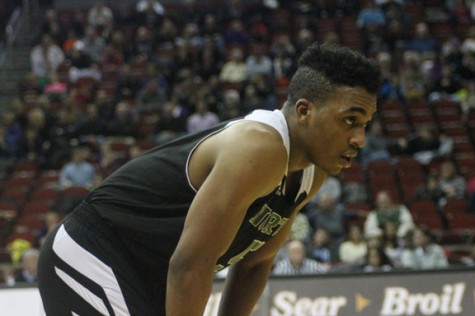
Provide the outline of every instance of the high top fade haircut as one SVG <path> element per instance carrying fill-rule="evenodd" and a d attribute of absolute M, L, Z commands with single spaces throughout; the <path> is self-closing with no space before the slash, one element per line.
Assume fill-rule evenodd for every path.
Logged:
<path fill-rule="evenodd" d="M 379 91 L 381 80 L 381 76 L 379 67 L 375 61 L 345 47 L 332 44 L 326 44 L 312 43 L 303 53 L 298 61 L 298 68 L 290 82 L 289 88 L 288 105 L 293 106 L 299 99 L 304 98 L 319 105 L 323 104 L 335 91 L 338 88 L 343 86 L 364 88 L 368 93 L 376 95 Z"/>

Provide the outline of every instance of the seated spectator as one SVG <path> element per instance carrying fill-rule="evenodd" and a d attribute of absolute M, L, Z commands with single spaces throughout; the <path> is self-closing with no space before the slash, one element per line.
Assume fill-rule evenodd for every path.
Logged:
<path fill-rule="evenodd" d="M 319 202 L 311 208 L 308 212 L 308 216 L 311 224 L 315 229 L 320 228 L 325 228 L 333 239 L 338 241 L 343 237 L 345 233 L 344 226 L 344 218 L 345 208 L 335 200 L 331 194 L 325 193 L 320 197 Z"/>
<path fill-rule="evenodd" d="M 320 188 L 318 192 L 314 197 L 310 203 L 314 204 L 318 204 L 320 201 L 322 196 L 328 193 L 337 204 L 340 201 L 342 193 L 342 189 L 340 180 L 337 177 L 333 176 L 327 176 L 327 177 Z"/>
<path fill-rule="evenodd" d="M 245 28 L 243 23 L 240 19 L 236 18 L 231 20 L 228 30 L 226 31 L 224 35 L 224 39 L 226 46 L 231 47 L 234 45 L 241 46 L 243 46 L 247 44 L 249 40 L 249 36 Z"/>
<path fill-rule="evenodd" d="M 277 262 L 274 269 L 272 271 L 274 275 L 310 275 L 314 274 L 325 273 L 328 271 L 328 267 L 317 262 L 316 260 L 310 259 L 306 257 L 305 246 L 302 241 L 295 240 L 289 242 L 286 246 L 287 253 L 287 257 Z"/>
<path fill-rule="evenodd" d="M 408 204 L 414 201 L 427 199 L 434 201 L 437 205 L 439 201 L 443 194 L 440 188 L 437 176 L 433 175 L 429 175 L 427 178 L 425 183 L 408 199 Z"/>
<path fill-rule="evenodd" d="M 426 165 L 430 163 L 434 158 L 448 156 L 452 151 L 453 145 L 453 141 L 451 138 L 444 135 L 437 136 L 434 130 L 429 125 L 421 124 L 416 129 L 416 133 L 409 136 L 407 142 L 407 146 L 405 150 L 406 153 L 411 155 L 422 164 Z"/>
<path fill-rule="evenodd" d="M 69 69 L 69 79 L 72 84 L 78 81 L 78 79 L 86 77 L 92 78 L 98 82 L 101 80 L 101 74 L 100 70 L 98 66 L 94 61 L 92 57 L 85 51 L 85 47 L 83 41 L 77 41 L 73 46 L 73 48 L 70 53 L 70 61 L 71 65 Z"/>
<path fill-rule="evenodd" d="M 439 170 L 439 175 L 438 180 L 440 189 L 443 193 L 443 199 L 451 199 L 464 198 L 466 191 L 466 181 L 464 177 L 460 175 L 457 171 L 456 166 L 452 161 L 445 161 L 440 165 Z"/>
<path fill-rule="evenodd" d="M 165 9 L 161 3 L 157 0 L 139 0 L 136 5 L 136 10 L 141 16 L 141 20 L 145 22 L 144 24 L 149 25 L 157 25 L 160 20 L 159 18 L 165 14 Z"/>
<path fill-rule="evenodd" d="M 44 34 L 41 39 L 41 43 L 33 47 L 30 54 L 30 61 L 32 70 L 34 74 L 38 76 L 43 83 L 47 82 L 48 73 L 57 71 L 58 67 L 64 62 L 65 56 L 62 50 L 59 46 L 55 44 L 51 36 L 47 34 Z"/>
<path fill-rule="evenodd" d="M 112 10 L 104 4 L 104 0 L 100 0 L 90 8 L 87 14 L 87 18 L 88 24 L 94 27 L 100 33 L 101 37 L 106 38 L 110 33 L 113 27 L 114 17 Z"/>
<path fill-rule="evenodd" d="M 191 115 L 187 118 L 187 133 L 193 133 L 207 129 L 212 127 L 219 123 L 219 117 L 214 113 L 209 111 L 207 103 L 203 100 L 199 100 L 196 105 L 196 112 Z"/>
<path fill-rule="evenodd" d="M 78 145 L 77 147 L 73 148 L 71 158 L 69 162 L 64 165 L 60 172 L 60 176 L 59 183 L 60 187 L 64 189 L 72 186 L 76 187 L 80 187 L 91 188 L 93 184 L 95 172 L 93 165 L 87 161 L 90 154 L 90 150 L 88 146 L 84 145 Z"/>
<path fill-rule="evenodd" d="M 24 283 L 35 283 L 37 280 L 37 270 L 39 255 L 39 250 L 32 248 L 25 250 L 22 254 L 20 258 L 20 265 L 21 269 L 16 273 L 14 278 L 15 284 Z"/>
<path fill-rule="evenodd" d="M 367 245 L 364 239 L 361 227 L 355 224 L 354 224 L 349 227 L 347 236 L 348 236 L 347 240 L 341 243 L 339 247 L 339 258 L 342 263 L 354 263 L 363 258 L 367 253 Z"/>
<path fill-rule="evenodd" d="M 338 253 L 337 255 L 336 249 L 332 243 L 332 240 L 328 231 L 324 228 L 317 228 L 314 233 L 312 241 L 308 245 L 307 249 L 308 257 L 315 260 L 319 262 L 330 264 L 333 262 L 337 261 Z"/>
<path fill-rule="evenodd" d="M 98 34 L 96 29 L 92 26 L 86 26 L 85 31 L 85 35 L 81 39 L 81 41 L 84 45 L 84 49 L 85 53 L 91 57 L 94 62 L 100 62 L 102 56 L 105 50 L 105 40 Z"/>
<path fill-rule="evenodd" d="M 357 26 L 362 29 L 367 27 L 370 25 L 381 26 L 385 26 L 386 20 L 383 11 L 381 10 L 375 5 L 374 0 L 366 0 L 363 9 L 359 11 L 357 19 Z"/>
<path fill-rule="evenodd" d="M 57 212 L 49 211 L 44 216 L 44 223 L 40 229 L 36 236 L 37 238 L 39 247 L 41 248 L 45 239 L 49 234 L 59 224 L 60 220 L 60 216 Z"/>
<path fill-rule="evenodd" d="M 255 45 L 251 52 L 246 59 L 246 66 L 248 79 L 251 80 L 258 75 L 264 75 L 271 78 L 272 72 L 272 62 L 270 58 L 264 53 L 264 47 L 261 45 Z"/>
<path fill-rule="evenodd" d="M 413 242 L 413 247 L 404 251 L 402 255 L 402 265 L 405 267 L 415 269 L 439 269 L 448 267 L 448 262 L 443 248 L 439 245 L 433 242 L 430 229 L 423 227 L 417 227 L 414 231 L 412 242 Z"/>
<path fill-rule="evenodd" d="M 422 54 L 433 55 L 437 55 L 439 49 L 439 45 L 437 39 L 431 34 L 427 24 L 424 22 L 420 22 L 416 24 L 414 38 L 410 41 L 409 45 L 409 49 L 416 51 Z"/>
<path fill-rule="evenodd" d="M 161 112 L 155 131 L 157 135 L 157 142 L 160 144 L 170 141 L 186 133 L 186 121 L 187 113 L 185 108 L 172 98 L 172 99 L 165 103 L 163 110 Z"/>
<path fill-rule="evenodd" d="M 370 128 L 367 134 L 365 146 L 362 149 L 360 154 L 362 165 L 365 166 L 369 164 L 370 162 L 380 160 L 392 161 L 390 152 L 390 148 L 396 146 L 402 146 L 406 143 L 404 139 L 399 139 L 397 140 L 388 138 L 383 135 L 382 126 L 381 122 L 378 120 L 374 120 L 371 124 Z"/>
<path fill-rule="evenodd" d="M 397 236 L 397 232 L 395 224 L 391 222 L 387 222 L 384 228 L 384 233 L 382 239 L 382 247 L 386 255 L 390 260 L 392 266 L 401 266 L 401 258 L 403 250 L 404 250 L 403 245 L 403 240 Z"/>
<path fill-rule="evenodd" d="M 435 81 L 428 98 L 432 102 L 442 100 L 447 100 L 458 101 L 457 93 L 462 89 L 462 85 L 461 81 L 459 77 L 455 72 L 454 66 L 450 65 L 442 65 L 442 71 L 441 76 L 437 79 Z"/>
<path fill-rule="evenodd" d="M 220 73 L 220 81 L 227 83 L 240 83 L 244 82 L 247 78 L 247 69 L 246 65 L 243 61 L 244 55 L 241 49 L 236 47 L 231 50 L 229 54 L 229 59 L 223 66 Z"/>
<path fill-rule="evenodd" d="M 383 190 L 378 192 L 376 195 L 376 208 L 370 212 L 365 222 L 364 228 L 366 237 L 381 236 L 383 235 L 383 230 L 387 222 L 391 222 L 395 224 L 397 232 L 397 236 L 400 238 L 404 238 L 409 231 L 413 229 L 414 225 L 412 215 L 405 205 L 401 204 L 394 204 L 390 195 L 389 192 Z"/>
<path fill-rule="evenodd" d="M 363 266 L 363 272 L 384 272 L 392 270 L 392 265 L 390 260 L 382 248 L 369 248 L 367 254 L 365 258 L 365 262 Z"/>
<path fill-rule="evenodd" d="M 299 240 L 305 243 L 309 242 L 312 236 L 312 228 L 308 219 L 307 216 L 302 213 L 297 213 L 297 214 L 293 222 L 289 232 L 289 236 L 290 240 Z"/>

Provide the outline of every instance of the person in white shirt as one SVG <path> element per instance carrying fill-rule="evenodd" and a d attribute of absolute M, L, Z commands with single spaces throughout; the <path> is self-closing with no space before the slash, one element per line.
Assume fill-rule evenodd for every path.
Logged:
<path fill-rule="evenodd" d="M 187 133 L 193 133 L 207 129 L 216 125 L 219 121 L 218 116 L 214 113 L 209 111 L 207 103 L 203 100 L 199 100 L 196 105 L 196 112 L 188 117 L 187 122 Z"/>

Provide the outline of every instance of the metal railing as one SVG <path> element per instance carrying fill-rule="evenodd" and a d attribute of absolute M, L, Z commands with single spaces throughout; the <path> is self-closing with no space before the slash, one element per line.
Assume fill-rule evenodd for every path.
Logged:
<path fill-rule="evenodd" d="M 12 13 L 5 28 L 5 40 L 4 47 L 0 47 L 0 67 L 4 64 L 19 34 L 22 29 L 30 30 L 30 19 L 32 13 L 39 9 L 39 5 L 38 0 L 23 0 L 21 5 L 16 6 Z"/>

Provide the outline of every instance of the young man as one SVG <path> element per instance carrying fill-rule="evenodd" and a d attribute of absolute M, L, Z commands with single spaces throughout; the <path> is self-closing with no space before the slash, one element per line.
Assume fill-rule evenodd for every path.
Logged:
<path fill-rule="evenodd" d="M 373 62 L 346 48 L 313 44 L 305 51 L 299 61 L 299 67 L 290 84 L 289 97 L 282 110 L 270 111 L 258 110 L 242 119 L 176 140 L 154 149 L 131 161 L 113 174 L 82 203 L 48 238 L 43 247 L 39 267 L 39 286 L 47 315 L 202 315 L 212 287 L 213 273 L 231 264 L 221 302 L 219 315 L 250 315 L 265 286 L 275 255 L 284 241 L 295 215 L 319 189 L 327 174 L 336 174 L 351 165 L 351 160 L 365 143 L 365 127 L 376 111 L 376 97 L 379 87 L 379 71 Z"/>

